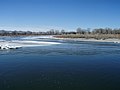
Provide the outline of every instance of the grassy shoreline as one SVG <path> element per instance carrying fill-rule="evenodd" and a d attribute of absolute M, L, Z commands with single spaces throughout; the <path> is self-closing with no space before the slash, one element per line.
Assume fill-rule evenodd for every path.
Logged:
<path fill-rule="evenodd" d="M 85 36 L 86 35 L 79 36 L 81 35 L 77 35 L 71 34 L 73 35 L 68 34 L 70 35 L 59 35 L 55 36 L 54 35 L 55 39 L 64 40 L 68 40 L 81 41 L 86 41 L 90 42 L 88 41 L 93 42 L 107 42 L 116 43 L 120 43 L 120 36 L 118 35 L 119 36 L 115 35 L 117 36 L 113 35 L 90 35 L 92 34 Z"/>
<path fill-rule="evenodd" d="M 60 38 L 78 38 L 91 39 L 101 40 L 102 38 L 102 40 L 109 39 L 120 39 L 120 34 L 66 34 L 62 35 L 56 35 L 53 37 Z"/>
<path fill-rule="evenodd" d="M 46 38 L 54 39 L 63 40 L 67 40 L 82 41 L 86 41 L 101 42 L 109 42 L 120 43 L 120 34 L 64 34 L 62 35 L 24 35 L 26 37 L 33 36 L 33 37 L 36 36 L 34 37 L 39 36 L 51 36 L 53 37 L 48 37 Z M 17 37 L 22 36 L 24 36 L 22 35 L 16 35 L 18 36 L 8 36 L 11 37 L 16 37 L 19 36 Z M 0 36 L 3 37 L 7 37 L 5 36 Z"/>

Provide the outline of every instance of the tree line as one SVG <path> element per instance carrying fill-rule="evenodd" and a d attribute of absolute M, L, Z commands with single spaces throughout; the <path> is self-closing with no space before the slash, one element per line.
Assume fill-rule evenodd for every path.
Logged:
<path fill-rule="evenodd" d="M 45 32 L 41 31 L 37 32 L 27 31 L 18 31 L 16 30 L 14 31 L 0 30 L 0 36 L 12 36 L 27 35 L 60 35 L 75 34 L 87 35 L 86 34 L 88 35 L 89 33 L 89 35 L 100 34 L 120 34 L 120 28 L 116 29 L 106 28 L 102 28 L 92 29 L 88 28 L 86 29 L 78 28 L 74 31 L 65 31 L 64 29 L 62 30 L 58 30 L 52 29 L 48 31 L 43 31 Z"/>

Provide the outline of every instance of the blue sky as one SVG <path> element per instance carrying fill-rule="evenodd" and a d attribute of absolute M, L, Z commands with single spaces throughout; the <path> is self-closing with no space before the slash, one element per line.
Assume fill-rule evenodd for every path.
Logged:
<path fill-rule="evenodd" d="M 56 29 L 64 29 L 68 31 L 73 30 L 77 30 L 75 29 L 79 27 L 84 28 L 100 28 L 100 27 L 104 28 L 108 27 L 115 28 L 120 28 L 120 0 L 0 0 L 0 29 L 13 30 L 26 30 L 41 31 L 45 31 L 53 28 Z"/>

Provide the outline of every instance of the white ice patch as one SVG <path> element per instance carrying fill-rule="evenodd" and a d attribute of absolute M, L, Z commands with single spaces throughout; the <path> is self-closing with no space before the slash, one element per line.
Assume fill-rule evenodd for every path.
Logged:
<path fill-rule="evenodd" d="M 36 39 L 51 39 L 55 37 L 52 36 L 28 36 L 21 39 L 27 39 L 31 40 Z"/>
<path fill-rule="evenodd" d="M 17 48 L 16 49 L 20 47 L 30 47 L 39 46 L 43 46 L 54 45 L 60 44 L 62 43 L 52 42 L 36 41 L 22 41 L 17 40 L 13 41 L 0 41 L 0 48 L 3 49 L 11 49 L 9 48 L 13 49 Z"/>
<path fill-rule="evenodd" d="M 19 45 L 23 46 L 22 47 L 35 46 L 44 46 L 49 45 L 62 44 L 60 43 L 54 42 L 50 42 L 38 41 L 12 41 L 12 43 Z"/>

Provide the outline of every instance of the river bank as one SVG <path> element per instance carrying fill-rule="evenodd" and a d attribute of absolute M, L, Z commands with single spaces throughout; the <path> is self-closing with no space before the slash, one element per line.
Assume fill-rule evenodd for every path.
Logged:
<path fill-rule="evenodd" d="M 99 39 L 99 40 L 92 38 L 87 39 L 85 38 L 62 38 L 54 37 L 54 39 L 63 40 L 67 40 L 80 41 L 84 41 L 97 42 L 107 42 L 120 43 L 120 39 L 114 39 L 116 38 L 110 39 Z"/>

